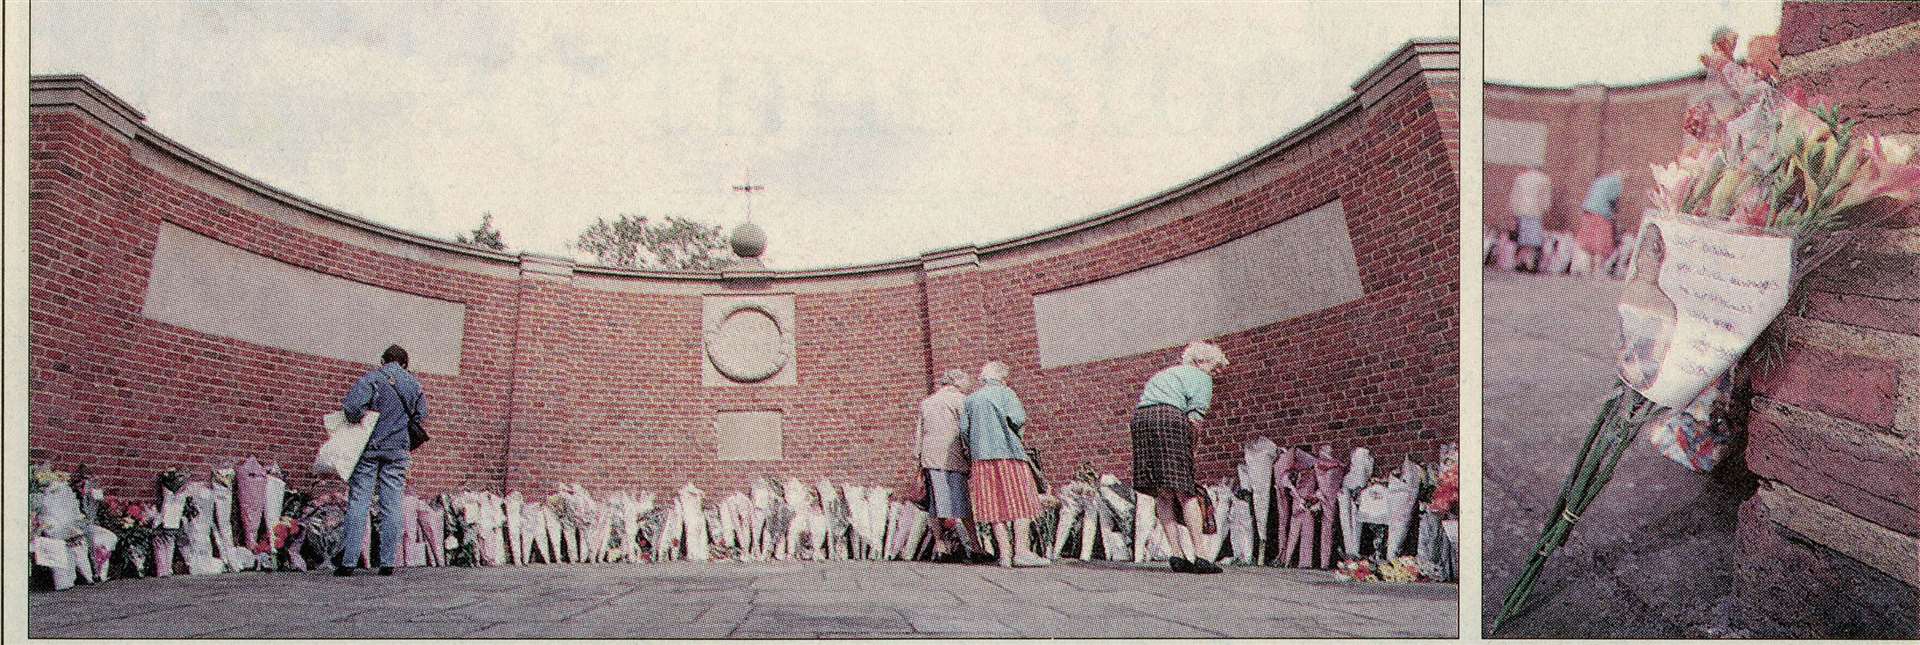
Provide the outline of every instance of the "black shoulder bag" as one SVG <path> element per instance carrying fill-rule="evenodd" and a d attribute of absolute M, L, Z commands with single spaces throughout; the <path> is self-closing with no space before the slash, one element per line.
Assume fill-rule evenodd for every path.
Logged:
<path fill-rule="evenodd" d="M 386 379 L 390 390 L 402 405 L 408 417 L 407 424 L 409 447 L 409 451 L 416 450 L 430 439 L 428 432 L 420 423 L 414 410 L 397 389 L 392 376 L 387 375 Z"/>

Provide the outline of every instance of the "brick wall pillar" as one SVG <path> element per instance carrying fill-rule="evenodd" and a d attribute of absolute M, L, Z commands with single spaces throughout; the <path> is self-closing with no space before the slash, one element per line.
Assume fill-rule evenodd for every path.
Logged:
<path fill-rule="evenodd" d="M 507 425 L 505 490 L 519 490 L 528 495 L 543 495 L 572 473 L 568 465 L 584 463 L 571 430 L 571 388 L 573 367 L 569 352 L 574 310 L 573 276 L 575 267 L 571 261 L 528 253 L 522 255 L 513 352 L 511 395 Z"/>
<path fill-rule="evenodd" d="M 984 304 L 977 249 L 969 246 L 929 253 L 922 257 L 922 269 L 928 348 L 927 376 L 929 388 L 945 370 L 958 368 L 977 376 L 979 367 L 986 361 L 1005 357 L 990 356 Z"/>
<path fill-rule="evenodd" d="M 1920 208 L 1906 208 L 1847 255 L 1835 259 L 1807 281 L 1808 310 L 1786 320 L 1791 344 L 1783 361 L 1756 378 L 1747 459 L 1761 487 L 1740 509 L 1735 549 L 1742 623 L 1761 636 L 1916 637 L 1920 580 Z M 1833 97 L 1847 115 L 1862 121 L 1864 132 L 1920 139 L 1920 6 L 1856 5 L 1788 2 L 1781 26 L 1784 84 Z"/>

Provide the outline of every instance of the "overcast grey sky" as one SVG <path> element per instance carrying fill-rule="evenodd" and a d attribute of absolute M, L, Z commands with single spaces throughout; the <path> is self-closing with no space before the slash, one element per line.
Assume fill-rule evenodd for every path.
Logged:
<path fill-rule="evenodd" d="M 1782 3 L 1778 0 L 1488 0 L 1485 10 L 1485 77 L 1488 81 L 1544 86 L 1568 86 L 1585 83 L 1626 84 L 1669 78 L 1701 70 L 1697 57 L 1708 50 L 1711 31 L 1725 24 L 1743 36 L 1735 55 L 1743 57 L 1749 36 L 1777 33 Z"/>
<path fill-rule="evenodd" d="M 797 268 L 887 260 L 966 242 L 990 242 L 1050 227 L 1145 197 L 1223 165 L 1283 135 L 1346 97 L 1353 82 L 1409 38 L 1458 38 L 1458 5 L 1446 1 L 1194 4 L 778 4 L 209 4 L 36 2 L 30 6 L 34 73 L 86 73 L 146 113 L 149 125 L 224 164 L 308 199 L 398 227 L 449 239 L 491 210 L 512 247 L 556 253 L 596 216 L 679 214 L 732 227 L 743 216 L 741 200 L 730 189 L 748 168 L 767 190 L 755 197 L 755 220 L 770 231 L 769 266 Z"/>

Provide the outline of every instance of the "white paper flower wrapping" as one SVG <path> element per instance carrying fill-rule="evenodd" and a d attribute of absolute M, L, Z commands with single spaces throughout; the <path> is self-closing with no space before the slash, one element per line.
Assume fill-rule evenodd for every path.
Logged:
<path fill-rule="evenodd" d="M 872 557 L 876 559 L 880 558 L 882 545 L 884 545 L 887 531 L 886 520 L 891 490 L 885 487 L 874 486 L 866 489 L 868 522 L 874 546 Z"/>
<path fill-rule="evenodd" d="M 504 499 L 505 534 L 507 538 L 507 550 L 514 564 L 523 565 L 527 563 L 527 546 L 523 512 L 525 504 L 524 496 L 518 491 L 511 491 Z"/>
<path fill-rule="evenodd" d="M 770 555 L 769 525 L 771 521 L 775 504 L 773 486 L 768 480 L 761 478 L 753 481 L 750 487 L 750 495 L 752 506 L 749 517 L 747 536 L 748 544 L 747 549 L 753 561 L 765 561 Z"/>
<path fill-rule="evenodd" d="M 479 500 L 483 506 L 480 515 L 481 542 L 486 558 L 485 564 L 497 565 L 505 562 L 504 530 L 506 523 L 506 516 L 504 510 L 504 500 L 490 493 L 486 493 Z"/>
<path fill-rule="evenodd" d="M 829 480 L 823 477 L 816 484 L 816 490 L 818 494 L 822 511 L 826 518 L 827 543 L 833 557 L 844 559 L 850 557 L 847 533 L 851 530 L 850 517 L 844 500 L 839 493 L 839 489 Z"/>
<path fill-rule="evenodd" d="M 703 492 L 692 484 L 688 484 L 680 489 L 677 501 L 677 506 L 684 528 L 683 542 L 688 560 L 705 562 L 709 559 L 709 537 L 706 527 L 706 517 L 704 511 Z"/>
<path fill-rule="evenodd" d="M 906 543 L 910 546 L 902 559 L 909 560 L 915 559 L 930 545 L 928 528 L 931 517 L 927 512 L 914 505 L 908 504 L 905 511 L 911 516 Z"/>
<path fill-rule="evenodd" d="M 1253 549 L 1254 525 L 1252 520 L 1251 505 L 1248 500 L 1236 497 L 1229 503 L 1227 521 L 1228 530 L 1227 534 L 1232 550 L 1235 562 L 1242 564 L 1252 563 L 1256 555 Z"/>
<path fill-rule="evenodd" d="M 522 526 L 525 533 L 528 546 L 528 557 L 530 562 L 534 557 L 539 557 L 543 563 L 556 563 L 548 521 L 548 513 L 543 504 L 536 501 L 525 501 L 522 507 Z"/>
<path fill-rule="evenodd" d="M 561 528 L 561 524 L 553 509 L 541 503 L 540 507 L 542 532 L 539 536 L 544 555 L 548 563 L 558 563 L 564 561 L 565 554 L 563 550 L 565 543 Z"/>
<path fill-rule="evenodd" d="M 185 556 L 190 575 L 211 575 L 225 572 L 226 562 L 215 557 L 213 551 L 213 518 L 215 506 L 213 490 L 202 482 L 190 482 L 182 489 L 182 496 L 192 499 L 197 512 L 194 517 L 185 520 Z"/>
<path fill-rule="evenodd" d="M 1136 493 L 1135 500 L 1133 561 L 1137 563 L 1148 561 L 1149 555 L 1147 544 L 1153 534 L 1151 529 L 1158 526 L 1155 504 L 1153 498 L 1143 493 Z"/>
<path fill-rule="evenodd" d="M 1420 478 L 1422 474 L 1421 469 L 1410 458 L 1403 461 L 1402 469 L 1390 479 L 1387 488 L 1388 514 L 1386 523 L 1389 529 L 1387 555 L 1389 559 L 1397 557 L 1410 529 L 1416 504 Z"/>
<path fill-rule="evenodd" d="M 319 449 L 313 465 L 313 472 L 331 473 L 340 477 L 343 482 L 349 479 L 377 422 L 378 412 L 367 411 L 358 425 L 347 422 L 343 411 L 336 410 L 322 417 L 329 437 Z"/>
<path fill-rule="evenodd" d="M 1657 291 L 1636 290 L 1631 279 L 1618 307 L 1622 317 L 1623 344 L 1635 345 L 1641 335 L 1654 346 L 1665 345 L 1664 355 L 1650 357 L 1651 375 L 1628 359 L 1631 352 L 1622 352 L 1621 374 L 1626 383 L 1654 402 L 1671 409 L 1683 409 L 1738 360 L 1787 305 L 1793 267 L 1794 239 L 1786 235 L 1745 230 L 1721 221 L 1667 213 L 1642 222 L 1639 240 L 1660 239 L 1664 254 L 1637 253 L 1633 260 L 1636 277 L 1643 269 L 1657 273 Z M 1647 327 L 1633 323 L 1636 314 L 1652 314 L 1640 318 L 1663 320 L 1650 334 L 1638 333 Z M 1640 294 L 1668 299 L 1661 307 L 1634 297 Z M 1650 267 L 1639 266 L 1643 260 L 1659 263 Z"/>
<path fill-rule="evenodd" d="M 54 482 L 46 487 L 42 492 L 41 533 L 46 536 L 63 541 L 83 536 L 86 524 L 85 517 L 79 506 L 78 497 L 66 482 Z"/>
<path fill-rule="evenodd" d="M 109 578 L 109 564 L 112 554 L 116 551 L 119 541 L 118 536 L 108 529 L 95 525 L 90 525 L 88 529 L 93 548 L 93 552 L 89 554 L 89 564 L 94 572 L 97 579 L 103 581 Z"/>
<path fill-rule="evenodd" d="M 1219 559 L 1223 550 L 1229 549 L 1228 538 L 1231 531 L 1228 519 L 1234 497 L 1228 480 L 1224 479 L 1219 483 L 1205 486 L 1203 490 L 1211 503 L 1215 532 L 1200 536 L 1204 544 L 1195 545 L 1200 558 L 1212 561 Z M 1169 540 L 1179 539 L 1178 536 L 1169 536 Z"/>
<path fill-rule="evenodd" d="M 55 590 L 65 590 L 74 586 L 77 572 L 65 540 L 42 535 L 34 537 L 30 544 L 30 551 L 35 564 L 51 569 Z"/>
<path fill-rule="evenodd" d="M 903 529 L 904 515 L 902 511 L 900 502 L 891 502 L 887 510 L 887 538 L 884 544 L 881 560 L 888 560 L 899 559 L 899 555 L 905 547 L 904 543 L 905 533 Z"/>
<path fill-rule="evenodd" d="M 1348 470 L 1343 480 L 1339 508 L 1339 515 L 1344 551 L 1351 556 L 1359 553 L 1360 527 L 1361 520 L 1357 510 L 1357 499 L 1361 490 L 1365 489 L 1372 476 L 1374 461 L 1369 450 L 1363 447 L 1356 447 L 1351 453 Z"/>
<path fill-rule="evenodd" d="M 1149 536 L 1145 546 L 1147 553 L 1146 561 L 1166 561 L 1174 552 L 1169 542 L 1169 538 L 1163 525 L 1156 522 L 1144 532 Z M 1193 553 L 1200 554 L 1205 553 L 1196 549 Z"/>
<path fill-rule="evenodd" d="M 1080 551 L 1079 560 L 1092 560 L 1095 552 L 1094 548 L 1101 538 L 1100 521 L 1100 515 L 1106 508 L 1103 501 L 1098 497 L 1099 493 L 1095 492 L 1083 502 L 1080 527 Z"/>
<path fill-rule="evenodd" d="M 744 536 L 744 531 L 737 519 L 735 511 L 743 500 L 750 504 L 744 494 L 736 493 L 721 499 L 718 503 L 719 511 L 719 540 L 722 545 L 728 548 L 738 548 L 741 540 Z"/>
<path fill-rule="evenodd" d="M 1064 557 L 1063 551 L 1081 512 L 1080 504 L 1076 497 L 1063 490 L 1059 498 L 1061 504 L 1058 511 L 1053 532 L 1053 541 L 1045 555 L 1050 558 L 1056 559 Z"/>
<path fill-rule="evenodd" d="M 1272 496 L 1273 469 L 1280 449 L 1273 441 L 1265 437 L 1260 437 L 1246 445 L 1243 451 L 1244 457 L 1243 486 L 1254 493 L 1250 508 L 1255 534 L 1264 537 L 1272 532 L 1267 522 Z"/>
<path fill-rule="evenodd" d="M 212 510 L 211 514 L 213 555 L 222 561 L 224 567 L 230 571 L 241 571 L 252 567 L 256 559 L 250 551 L 243 551 L 235 545 L 233 540 L 234 532 L 230 522 L 234 512 L 234 491 L 231 487 L 216 482 L 212 487 Z"/>
<path fill-rule="evenodd" d="M 680 559 L 680 547 L 684 534 L 684 527 L 682 521 L 681 502 L 675 498 L 663 525 L 663 536 L 656 552 L 660 560 L 671 560 Z"/>
<path fill-rule="evenodd" d="M 265 483 L 265 493 L 263 515 L 263 527 L 270 531 L 270 527 L 277 523 L 285 509 L 285 504 L 287 484 L 284 479 L 269 475 Z"/>

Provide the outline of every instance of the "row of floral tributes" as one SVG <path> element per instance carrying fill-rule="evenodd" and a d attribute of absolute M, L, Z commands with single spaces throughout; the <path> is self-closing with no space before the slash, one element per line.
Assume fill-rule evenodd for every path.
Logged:
<path fill-rule="evenodd" d="M 922 559 L 932 557 L 932 519 L 920 505 L 887 487 L 760 478 L 743 491 L 716 498 L 689 484 L 667 499 L 622 490 L 595 496 L 575 483 L 546 496 L 465 492 L 404 500 L 400 556 L 401 566 L 478 566 L 670 560 Z M 313 498 L 287 487 L 279 467 L 248 459 L 237 467 L 213 468 L 204 481 L 172 469 L 158 475 L 152 496 L 110 497 L 88 477 L 84 466 L 69 474 L 36 464 L 30 488 L 32 555 L 43 583 L 58 589 L 120 577 L 217 574 L 242 571 L 297 571 L 332 567 L 346 538 L 373 545 L 380 512 L 362 536 L 343 536 L 345 499 L 339 491 Z M 1425 469 L 1409 460 L 1396 472 L 1375 477 L 1366 448 L 1355 450 L 1350 464 L 1298 448 L 1280 451 L 1267 439 L 1250 443 L 1238 476 L 1207 487 L 1211 509 L 1199 552 L 1229 562 L 1329 568 L 1337 548 L 1344 573 L 1358 565 L 1376 570 L 1417 553 L 1418 569 L 1404 580 L 1452 580 L 1457 559 L 1458 454 L 1449 446 L 1442 461 Z M 1035 541 L 1050 556 L 1142 562 L 1167 559 L 1167 536 L 1153 516 L 1153 504 L 1113 477 L 1084 468 L 1070 482 L 1042 496 L 1046 513 L 1034 523 Z M 1415 550 L 1405 548 L 1417 532 Z"/>

